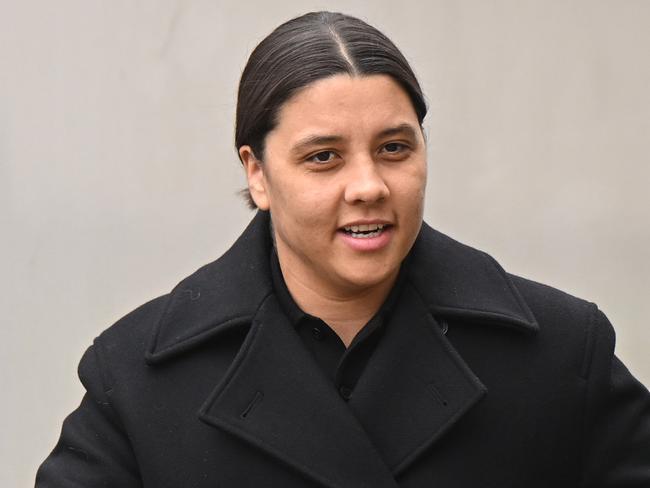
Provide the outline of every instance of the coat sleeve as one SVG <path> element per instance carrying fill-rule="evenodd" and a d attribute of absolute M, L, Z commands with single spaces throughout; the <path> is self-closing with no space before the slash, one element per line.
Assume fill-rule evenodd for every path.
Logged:
<path fill-rule="evenodd" d="M 70 488 L 93 487 L 138 488 L 142 486 L 131 444 L 110 404 L 110 388 L 103 379 L 106 374 L 101 367 L 99 339 L 87 349 L 79 365 L 78 373 L 86 391 L 79 407 L 64 420 L 61 434 L 57 445 L 40 467 L 36 476 L 36 488 L 46 488 L 63 487 Z"/>
<path fill-rule="evenodd" d="M 585 362 L 587 384 L 585 410 L 583 481 L 581 485 L 586 488 L 650 488 L 650 395 L 645 387 L 634 377 L 614 354 L 615 333 L 607 317 L 594 306 L 589 338 L 587 344 Z"/>

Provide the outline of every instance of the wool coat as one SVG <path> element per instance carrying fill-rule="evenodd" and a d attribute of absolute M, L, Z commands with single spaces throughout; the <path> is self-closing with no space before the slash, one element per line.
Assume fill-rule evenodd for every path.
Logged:
<path fill-rule="evenodd" d="M 100 335 L 82 357 L 78 374 L 87 391 L 80 405 L 64 422 L 60 440 L 37 474 L 37 488 L 70 487 L 161 488 L 272 487 L 385 488 L 462 487 L 607 487 L 650 488 L 650 394 L 614 355 L 615 336 L 611 325 L 597 306 L 547 286 L 506 273 L 489 255 L 453 240 L 424 224 L 411 252 L 406 283 L 381 338 L 348 400 L 343 399 L 312 357 L 280 308 L 271 285 L 269 215 L 260 211 L 242 235 L 223 256 L 180 282 L 173 291 L 134 310 Z"/>

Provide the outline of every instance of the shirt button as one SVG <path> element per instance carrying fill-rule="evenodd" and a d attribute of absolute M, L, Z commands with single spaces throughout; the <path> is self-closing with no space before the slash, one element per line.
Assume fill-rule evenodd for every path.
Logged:
<path fill-rule="evenodd" d="M 320 341 L 323 340 L 324 336 L 322 330 L 318 327 L 313 327 L 312 329 L 312 333 L 315 339 Z"/>
<path fill-rule="evenodd" d="M 345 385 L 341 385 L 343 386 L 340 386 L 339 391 L 340 395 L 346 400 L 350 400 L 349 399 L 352 393 L 352 389 Z"/>

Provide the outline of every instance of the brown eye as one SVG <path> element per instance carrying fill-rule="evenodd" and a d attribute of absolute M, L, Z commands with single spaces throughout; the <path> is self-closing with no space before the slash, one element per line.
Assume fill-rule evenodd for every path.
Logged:
<path fill-rule="evenodd" d="M 389 153 L 398 153 L 406 149 L 406 146 L 403 144 L 395 142 L 385 144 L 384 149 Z"/>
<path fill-rule="evenodd" d="M 332 161 L 336 155 L 333 151 L 323 151 L 314 155 L 309 158 L 308 159 L 309 162 L 322 163 L 327 163 Z"/>

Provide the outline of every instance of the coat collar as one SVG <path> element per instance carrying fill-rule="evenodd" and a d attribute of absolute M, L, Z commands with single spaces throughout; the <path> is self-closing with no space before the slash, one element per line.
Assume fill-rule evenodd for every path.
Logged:
<path fill-rule="evenodd" d="M 148 349 L 147 362 L 157 363 L 188 350 L 222 331 L 235 327 L 251 327 L 233 362 L 199 409 L 200 420 L 266 452 L 320 485 L 329 488 L 398 488 L 397 479 L 486 395 L 487 390 L 445 336 L 435 317 L 453 317 L 508 326 L 521 331 L 535 331 L 538 325 L 509 278 L 492 259 L 441 234 L 424 224 L 409 258 L 407 282 L 377 346 L 348 402 L 344 401 L 303 344 L 279 306 L 271 285 L 269 264 L 270 238 L 267 213 L 260 212 L 235 244 L 222 258 L 204 267 L 178 285 L 172 293 Z"/>
<path fill-rule="evenodd" d="M 204 266 L 178 284 L 169 295 L 165 310 L 153 332 L 147 350 L 146 359 L 149 364 L 158 363 L 192 348 L 217 334 L 231 328 L 248 325 L 266 297 L 272 293 L 269 263 L 269 256 L 271 243 L 268 212 L 259 211 L 240 237 L 222 257 Z M 409 279 L 433 315 L 441 317 L 462 318 L 477 322 L 507 326 L 526 332 L 535 332 L 539 329 L 535 318 L 509 277 L 494 259 L 484 253 L 456 241 L 423 223 L 413 248 L 409 270 Z"/>

